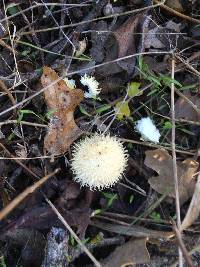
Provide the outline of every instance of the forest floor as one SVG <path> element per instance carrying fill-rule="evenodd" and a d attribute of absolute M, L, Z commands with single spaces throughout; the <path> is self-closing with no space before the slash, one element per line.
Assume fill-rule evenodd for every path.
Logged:
<path fill-rule="evenodd" d="M 200 2 L 196 0 L 153 1 L 129 0 L 108 0 L 88 1 L 74 0 L 46 1 L 0 0 L 0 206 L 0 266 L 5 267 L 23 266 L 64 267 L 68 266 L 75 267 L 96 266 L 111 267 L 134 266 L 138 267 L 189 266 L 200 266 L 200 176 L 199 171 L 200 137 Z M 127 151 L 128 161 L 122 179 L 112 187 L 93 190 L 76 182 L 71 166 L 74 144 L 95 134 L 117 137 Z"/>

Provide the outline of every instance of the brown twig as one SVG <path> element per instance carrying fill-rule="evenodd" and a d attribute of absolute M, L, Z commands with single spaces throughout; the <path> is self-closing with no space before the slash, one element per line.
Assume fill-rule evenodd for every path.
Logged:
<path fill-rule="evenodd" d="M 199 77 L 200 77 L 200 72 L 195 69 L 195 68 L 190 65 L 188 61 L 186 61 L 183 59 L 177 54 L 175 54 L 175 57 L 180 61 L 190 70 L 194 73 Z"/>
<path fill-rule="evenodd" d="M 174 82 L 172 82 L 171 85 L 171 113 L 172 131 L 171 141 L 172 147 L 172 154 L 173 172 L 174 179 L 175 195 L 176 210 L 177 222 L 178 230 L 181 238 L 181 224 L 180 209 L 179 190 L 178 180 L 177 171 L 176 155 L 175 140 L 175 109 L 174 104 L 175 102 L 174 97 L 174 93 L 175 89 Z M 175 60 L 173 56 L 172 61 L 171 75 L 172 81 L 174 80 L 175 66 Z M 182 252 L 179 248 L 179 267 L 182 267 L 183 265 L 183 261 Z"/>
<path fill-rule="evenodd" d="M 13 52 L 12 46 L 11 48 L 8 44 L 6 44 L 1 38 L 0 40 L 0 45 L 6 48 L 11 52 Z M 16 53 L 17 53 L 17 52 L 16 51 Z"/>
<path fill-rule="evenodd" d="M 178 90 L 179 89 L 174 88 L 174 90 L 176 93 L 178 95 L 186 101 L 200 116 L 200 110 L 191 100 Z"/>
<path fill-rule="evenodd" d="M 186 264 L 190 267 L 194 267 L 194 265 L 185 246 L 181 237 L 180 231 L 178 229 L 174 221 L 172 221 L 172 226 L 177 239 L 178 244 L 182 252 L 186 262 L 188 263 Z"/>
<path fill-rule="evenodd" d="M 16 102 L 13 96 L 5 84 L 1 79 L 0 81 L 0 87 L 3 92 L 7 94 L 10 100 L 14 107 L 16 104 Z M 16 114 L 16 109 L 13 110 L 14 114 Z"/>
<path fill-rule="evenodd" d="M 176 16 L 177 16 L 183 19 L 190 21 L 194 23 L 200 24 L 200 20 L 198 19 L 193 18 L 179 12 L 173 9 L 157 0 L 152 1 L 156 3 L 156 4 L 160 4 L 160 7 Z"/>
<path fill-rule="evenodd" d="M 55 175 L 60 169 L 56 169 L 53 173 L 47 175 L 42 178 L 34 184 L 31 186 L 27 188 L 15 198 L 3 209 L 0 212 L 0 221 L 5 218 L 8 214 L 22 202 L 28 195 L 32 193 L 37 189 L 45 182 L 51 177 Z"/>
<path fill-rule="evenodd" d="M 48 128 L 48 125 L 31 122 L 25 121 L 20 121 L 20 122 L 17 120 L 5 120 L 7 121 L 0 122 L 0 127 L 4 126 L 2 125 L 14 124 L 18 124 L 18 125 L 20 124 L 34 127 L 47 128 Z"/>
<path fill-rule="evenodd" d="M 83 251 L 85 252 L 95 265 L 97 267 L 102 267 L 101 265 L 95 258 L 87 248 L 84 243 L 82 243 L 78 236 L 77 236 L 73 230 L 69 225 L 64 218 L 60 213 L 49 199 L 45 198 L 45 199 L 55 213 L 58 217 L 58 218 L 70 233 L 74 238 L 80 246 Z"/>
<path fill-rule="evenodd" d="M 171 147 L 167 147 L 160 145 L 155 144 L 148 142 L 133 140 L 132 139 L 118 138 L 123 142 L 137 144 L 150 147 L 159 148 L 163 149 L 163 148 L 167 150 L 172 151 L 172 148 Z M 188 155 L 195 155 L 195 152 L 186 151 L 177 149 L 176 150 L 175 149 L 176 153 L 180 153 Z"/>

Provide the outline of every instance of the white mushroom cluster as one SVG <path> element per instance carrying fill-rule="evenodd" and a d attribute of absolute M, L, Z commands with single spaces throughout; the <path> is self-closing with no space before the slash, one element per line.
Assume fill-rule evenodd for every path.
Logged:
<path fill-rule="evenodd" d="M 78 182 L 83 186 L 88 186 L 92 190 L 98 189 L 99 190 L 112 186 L 120 180 L 125 169 L 127 164 L 128 155 L 121 142 L 115 137 L 108 135 L 96 134 L 91 137 L 87 137 L 83 140 L 76 144 L 74 146 L 72 153 L 73 157 L 71 166 L 74 174 L 74 180 Z"/>

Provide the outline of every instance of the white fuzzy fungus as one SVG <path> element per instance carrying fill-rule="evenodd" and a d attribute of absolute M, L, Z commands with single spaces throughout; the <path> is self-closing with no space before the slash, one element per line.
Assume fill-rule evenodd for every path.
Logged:
<path fill-rule="evenodd" d="M 144 118 L 140 119 L 142 120 L 137 121 L 135 129 L 141 134 L 142 138 L 142 139 L 154 142 L 154 143 L 158 143 L 159 141 L 160 136 L 161 136 L 159 131 L 154 124 L 152 120 L 148 117 Z"/>
<path fill-rule="evenodd" d="M 105 188 L 113 185 L 119 181 L 124 171 L 127 164 L 127 160 L 128 156 L 122 144 L 116 137 L 112 137 L 108 135 L 102 135 L 96 134 L 91 137 L 87 137 L 75 145 L 72 154 L 73 155 L 72 162 L 72 170 L 75 176 L 74 180 L 78 182 L 83 186 L 88 186 L 92 189 L 96 189 L 101 190 Z"/>
<path fill-rule="evenodd" d="M 80 81 L 84 86 L 87 86 L 88 90 L 88 92 L 85 92 L 84 96 L 86 97 L 84 98 L 96 98 L 99 94 L 101 90 L 99 87 L 99 82 L 97 81 L 96 80 L 93 76 L 88 76 L 86 73 L 83 77 L 82 75 Z"/>

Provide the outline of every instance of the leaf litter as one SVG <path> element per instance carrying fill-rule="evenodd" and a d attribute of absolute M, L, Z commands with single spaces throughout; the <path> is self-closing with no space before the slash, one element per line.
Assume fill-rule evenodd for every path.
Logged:
<path fill-rule="evenodd" d="M 48 132 L 44 140 L 44 149 L 48 151 L 53 156 L 65 153 L 70 145 L 81 135 L 81 131 L 76 124 L 74 120 L 74 112 L 79 103 L 84 99 L 84 92 L 80 89 L 75 89 L 71 90 L 67 85 L 64 80 L 59 81 L 55 84 L 51 86 L 51 83 L 55 82 L 59 77 L 56 72 L 52 69 L 48 67 L 43 67 L 43 74 L 41 78 L 41 82 L 44 87 L 50 86 L 44 93 L 45 101 L 47 105 L 49 111 L 53 112 L 48 128 Z"/>
<path fill-rule="evenodd" d="M 128 264 L 153 266 L 152 259 L 158 267 L 168 266 L 177 260 L 176 246 L 174 242 L 174 234 L 171 230 L 170 218 L 176 215 L 174 201 L 174 185 L 172 167 L 172 157 L 164 148 L 168 149 L 171 141 L 170 133 L 171 129 L 170 115 L 171 55 L 172 51 L 184 60 L 175 68 L 175 85 L 196 84 L 195 90 L 184 94 L 191 102 L 187 101 L 182 97 L 176 98 L 175 115 L 178 120 L 176 131 L 177 163 L 181 206 L 180 210 L 183 217 L 182 229 L 193 227 L 193 222 L 198 221 L 199 209 L 199 179 L 195 179 L 198 171 L 197 146 L 199 128 L 190 126 L 191 121 L 199 123 L 199 115 L 196 111 L 199 107 L 198 80 L 192 72 L 198 68 L 198 28 L 194 22 L 198 20 L 199 2 L 193 0 L 193 11 L 188 1 L 168 1 L 157 8 L 152 8 L 149 1 L 128 0 L 126 4 L 119 0 L 113 1 L 99 0 L 94 3 L 78 4 L 66 7 L 64 3 L 50 3 L 37 6 L 21 1 L 11 6 L 5 0 L 6 12 L 0 3 L 0 45 L 0 77 L 14 97 L 19 108 L 16 114 L 10 113 L 2 118 L 1 129 L 5 149 L 1 148 L 2 159 L 6 154 L 6 150 L 13 152 L 8 156 L 15 159 L 6 161 L 7 169 L 2 175 L 0 190 L 2 209 L 33 184 L 31 171 L 37 173 L 41 177 L 57 168 L 62 168 L 60 173 L 16 207 L 6 220 L 0 222 L 0 243 L 3 253 L 1 259 L 9 266 L 16 264 L 23 266 L 41 266 L 42 262 L 48 262 L 49 267 L 55 266 L 47 249 L 54 230 L 66 234 L 67 238 L 61 254 L 54 258 L 67 266 L 87 266 L 88 262 L 81 249 L 65 229 L 53 211 L 44 200 L 41 191 L 47 195 L 67 222 L 101 263 L 106 266 L 123 266 Z M 122 138 L 134 164 L 128 164 L 124 180 L 116 186 L 103 192 L 92 192 L 72 181 L 73 175 L 70 169 L 71 152 L 70 147 L 83 133 L 81 129 L 91 134 L 108 130 L 109 134 Z M 69 88 L 63 80 L 56 82 L 62 74 L 67 72 L 81 89 L 80 76 L 89 75 L 98 80 L 102 89 L 98 99 L 84 99 L 82 90 Z M 148 151 L 146 147 L 156 145 L 146 140 L 139 141 L 139 135 L 135 130 L 136 122 L 145 117 L 152 118 L 161 135 L 159 142 L 160 149 Z M 12 105 L 7 96 L 2 93 L 0 99 L 0 113 L 5 111 Z M 27 98 L 34 92 L 39 93 L 38 85 L 40 76 L 43 88 L 47 87 L 42 97 Z M 194 247 L 194 243 L 189 232 L 185 231 L 183 240 L 187 247 Z M 54 251 L 59 251 L 59 246 L 63 234 L 52 243 Z M 47 114 L 49 119 L 48 130 L 37 126 L 46 121 Z M 186 158 L 185 153 L 197 155 L 193 158 Z M 125 58 L 139 52 L 141 56 Z M 13 256 L 13 249 L 19 254 Z M 20 37 L 20 43 L 17 37 L 9 40 L 13 36 Z M 187 124 L 181 122 L 182 117 Z M 192 236 L 198 237 L 198 232 Z M 102 15 L 109 16 L 102 19 Z M 21 148 L 25 147 L 25 154 Z M 24 110 L 23 103 L 27 105 Z M 123 242 L 118 242 L 121 237 Z"/>
<path fill-rule="evenodd" d="M 158 149 L 154 150 L 149 150 L 145 152 L 146 156 L 144 162 L 146 166 L 152 169 L 157 172 L 158 176 L 149 177 L 148 181 L 152 188 L 159 193 L 168 195 L 170 197 L 175 198 L 174 185 L 174 179 L 172 158 L 166 150 L 162 149 Z M 179 187 L 179 191 L 180 203 L 183 204 L 193 195 L 194 190 L 196 181 L 194 175 L 198 169 L 199 163 L 192 158 L 188 158 L 181 162 L 179 160 L 177 163 L 177 171 Z"/>

